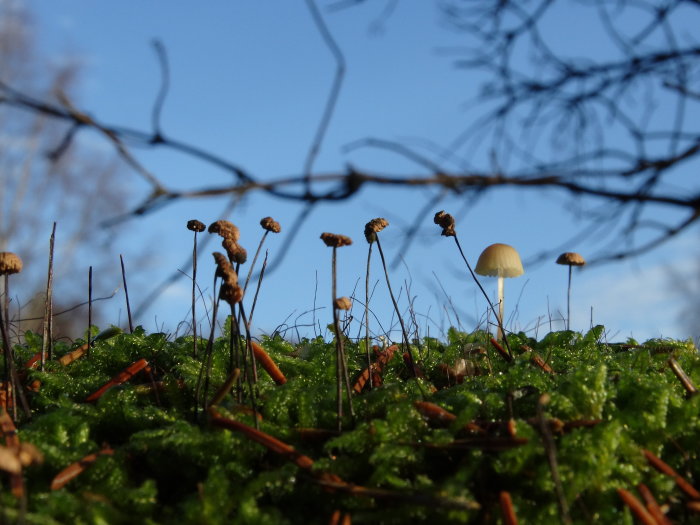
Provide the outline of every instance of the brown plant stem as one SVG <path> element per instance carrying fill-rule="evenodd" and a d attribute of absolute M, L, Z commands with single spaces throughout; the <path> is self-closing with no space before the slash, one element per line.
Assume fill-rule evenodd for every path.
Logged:
<path fill-rule="evenodd" d="M 685 372 L 677 361 L 672 357 L 666 361 L 671 369 L 683 386 L 686 392 L 689 397 L 694 395 L 698 393 L 697 386 L 696 388 L 691 379 Z"/>
<path fill-rule="evenodd" d="M 647 509 L 658 525 L 671 525 L 671 521 L 667 518 L 649 488 L 644 483 L 640 483 L 637 488 L 639 492 L 642 496 L 646 504 Z"/>
<path fill-rule="evenodd" d="M 405 347 L 409 360 L 409 365 L 410 373 L 415 377 L 417 377 L 416 373 L 415 364 L 410 346 L 410 344 L 406 329 L 391 286 L 384 255 L 379 238 L 379 234 L 375 234 L 376 238 L 376 242 L 382 263 L 389 293 L 402 330 L 402 335 Z"/>
<path fill-rule="evenodd" d="M 217 276 L 215 274 L 213 287 L 214 293 L 214 299 L 212 309 L 212 315 L 210 335 L 207 341 L 204 358 L 201 364 L 195 389 L 195 404 L 194 409 L 195 417 L 197 417 L 199 412 L 200 399 L 206 400 L 209 379 L 208 376 L 208 367 L 211 366 L 211 355 L 213 348 L 214 333 L 216 325 L 216 319 L 219 301 L 216 289 Z M 206 374 L 207 378 L 205 382 L 204 398 L 201 397 L 201 392 L 202 382 L 205 375 L 205 370 L 207 370 Z M 202 403 L 202 408 L 204 408 L 205 402 Z"/>
<path fill-rule="evenodd" d="M 197 346 L 197 323 L 195 307 L 196 305 L 196 288 L 197 266 L 197 231 L 194 231 L 193 250 L 193 258 L 192 289 L 192 319 L 193 341 L 193 357 L 196 358 L 198 353 Z"/>
<path fill-rule="evenodd" d="M 365 339 L 366 353 L 368 376 L 368 386 L 370 391 L 373 387 L 373 380 L 371 372 L 371 359 L 370 350 L 369 327 L 369 293 L 370 271 L 370 265 L 372 250 L 372 243 L 369 243 L 366 271 L 365 290 Z"/>
<path fill-rule="evenodd" d="M 343 335 L 340 329 L 338 314 L 338 309 L 336 308 L 337 288 L 337 247 L 332 247 L 332 294 L 331 301 L 333 316 L 333 323 L 336 340 L 336 382 L 337 386 L 336 390 L 337 404 L 337 427 L 338 433 L 342 431 L 343 404 L 342 401 L 342 390 L 343 378 L 346 385 L 350 414 L 354 419 L 354 411 L 352 399 L 352 390 L 349 378 L 343 345 Z"/>
<path fill-rule="evenodd" d="M 40 370 L 43 372 L 46 359 L 51 359 L 52 349 L 52 325 L 53 321 L 52 300 L 53 266 L 56 224 L 54 221 L 49 243 L 49 257 L 47 281 L 43 327 L 42 353 Z"/>
<path fill-rule="evenodd" d="M 537 417 L 539 421 L 539 428 L 553 480 L 562 523 L 567 524 L 573 523 L 570 515 L 561 480 L 559 474 L 556 456 L 556 449 L 550 426 L 544 413 L 544 407 L 549 401 L 549 397 L 546 393 L 540 396 L 537 405 Z"/>
<path fill-rule="evenodd" d="M 633 494 L 626 490 L 618 487 L 617 493 L 639 521 L 644 525 L 658 525 L 657 522 L 644 506 Z"/>
<path fill-rule="evenodd" d="M 122 256 L 120 253 L 120 261 L 122 277 L 125 294 L 127 311 L 128 320 L 130 333 L 133 333 L 133 325 L 129 297 L 125 270 L 124 261 Z"/>
<path fill-rule="evenodd" d="M 90 265 L 88 275 L 88 317 L 87 344 L 87 357 L 90 358 L 91 333 L 92 319 L 92 273 L 93 267 Z"/>
<path fill-rule="evenodd" d="M 269 252 L 266 249 L 265 257 L 262 264 L 261 270 L 259 275 L 256 289 L 250 311 L 247 327 L 249 330 L 252 323 L 255 308 L 261 287 L 267 265 Z"/>
<path fill-rule="evenodd" d="M 518 523 L 517 517 L 514 510 L 511 497 L 509 492 L 505 491 L 500 491 L 499 497 L 501 508 L 501 512 L 503 517 L 503 521 L 505 525 L 517 525 Z"/>
<path fill-rule="evenodd" d="M 246 361 L 249 360 L 252 372 L 251 374 L 247 373 L 247 365 L 245 361 L 244 362 L 245 375 L 247 377 L 251 400 L 251 406 L 253 410 L 254 421 L 256 429 L 259 429 L 259 422 L 255 386 L 258 378 L 256 361 L 252 344 L 250 331 L 248 327 L 249 325 L 242 303 L 238 303 L 239 311 L 246 329 Z"/>
<path fill-rule="evenodd" d="M 269 231 L 265 230 L 260 241 L 250 266 L 249 271 L 246 277 L 245 283 L 243 289 L 245 293 L 246 290 L 252 275 L 253 270 L 258 258 Z"/>
<path fill-rule="evenodd" d="M 5 330 L 9 338 L 10 331 L 10 327 L 9 300 L 10 296 L 9 291 L 9 274 L 5 274 L 4 277 L 4 289 L 3 287 L 4 295 L 3 305 L 2 307 L 4 311 L 1 313 L 4 315 L 5 325 Z"/>

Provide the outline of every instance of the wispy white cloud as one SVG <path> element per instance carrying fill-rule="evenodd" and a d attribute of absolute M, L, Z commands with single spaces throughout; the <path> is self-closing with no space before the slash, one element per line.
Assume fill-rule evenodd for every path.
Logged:
<path fill-rule="evenodd" d="M 691 276 L 698 264 L 693 258 L 683 258 L 676 260 L 669 258 L 669 262 L 660 262 L 643 268 L 628 264 L 607 268 L 605 273 L 597 271 L 584 272 L 577 284 L 577 299 L 572 307 L 572 316 L 578 320 L 590 320 L 592 307 L 593 324 L 603 324 L 618 338 L 633 337 L 639 341 L 654 337 L 666 337 L 685 338 L 692 334 L 685 333 L 680 321 L 680 312 L 684 304 L 681 290 L 675 285 L 673 276 Z"/>

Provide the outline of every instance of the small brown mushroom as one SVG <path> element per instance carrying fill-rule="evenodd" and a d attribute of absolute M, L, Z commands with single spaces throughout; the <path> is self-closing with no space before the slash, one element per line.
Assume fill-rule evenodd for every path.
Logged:
<path fill-rule="evenodd" d="M 497 243 L 489 246 L 482 252 L 477 262 L 475 269 L 475 273 L 486 276 L 494 276 L 498 277 L 498 290 L 499 312 L 497 339 L 500 341 L 503 335 L 502 331 L 503 321 L 504 302 L 503 277 L 516 277 L 522 275 L 524 271 L 518 252 L 511 246 L 506 244 Z"/>
<path fill-rule="evenodd" d="M 564 252 L 556 259 L 556 264 L 569 266 L 567 296 L 567 316 L 566 329 L 570 330 L 570 302 L 571 290 L 572 268 L 574 266 L 582 266 L 586 264 L 585 259 L 580 254 L 573 252 Z"/>

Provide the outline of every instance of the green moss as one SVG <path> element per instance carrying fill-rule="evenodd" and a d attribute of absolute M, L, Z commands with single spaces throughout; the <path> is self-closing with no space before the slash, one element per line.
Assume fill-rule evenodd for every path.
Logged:
<path fill-rule="evenodd" d="M 204 358 L 204 345 L 195 359 L 190 336 L 171 341 L 165 334 L 148 334 L 139 327 L 131 334 L 113 333 L 96 341 L 90 355 L 65 366 L 49 361 L 44 372 L 29 371 L 26 378 L 42 382 L 39 390 L 29 395 L 34 417 L 18 423 L 20 440 L 36 444 L 44 455 L 44 464 L 28 466 L 24 473 L 28 497 L 25 523 L 326 523 L 335 509 L 351 512 L 353 523 L 492 523 L 499 516 L 498 491 L 509 490 L 521 522 L 544 523 L 559 521 L 552 475 L 536 417 L 539 395 L 550 394 L 545 416 L 566 422 L 589 421 L 592 426 L 570 429 L 553 426 L 554 451 L 566 498 L 579 522 L 630 523 L 632 519 L 614 491 L 646 482 L 659 500 L 671 502 L 670 517 L 683 520 L 682 498 L 674 481 L 650 468 L 640 451 L 650 449 L 698 486 L 699 480 L 700 396 L 689 397 L 666 363 L 672 355 L 696 384 L 700 383 L 700 357 L 690 342 L 661 340 L 615 345 L 606 343 L 601 325 L 584 334 L 568 331 L 554 332 L 537 341 L 521 333 L 509 337 L 516 358 L 509 364 L 493 351 L 486 332 L 465 333 L 450 328 L 445 342 L 425 338 L 412 349 L 428 379 L 412 379 L 398 350 L 384 369 L 382 386 L 354 397 L 355 420 L 346 413 L 342 434 L 313 441 L 303 441 L 299 429 L 313 428 L 330 431 L 336 427 L 335 343 L 316 337 L 294 345 L 278 337 L 264 339 L 261 343 L 286 376 L 287 384 L 278 387 L 261 368 L 256 393 L 262 430 L 315 459 L 309 473 L 244 434 L 212 427 L 204 413 L 195 414 L 194 397 Z M 138 359 L 146 359 L 162 387 L 154 394 L 151 377 L 143 371 L 88 404 L 85 398 Z M 209 380 L 209 398 L 229 374 L 229 338 L 225 336 L 214 341 Z M 61 469 L 109 445 L 115 454 L 101 456 L 60 490 L 50 491 L 51 480 Z M 365 497 L 324 489 L 316 478 L 329 472 L 354 485 L 388 491 L 385 498 Z M 366 366 L 364 344 L 346 341 L 348 368 L 354 380 Z M 416 408 L 415 401 L 430 401 L 451 412 L 457 419 L 441 423 L 427 420 Z M 218 407 L 221 414 L 253 426 L 252 416 L 243 414 L 234 396 L 227 396 Z M 19 366 L 41 347 L 41 338 L 28 332 L 23 345 L 15 347 Z M 443 368 L 457 365 L 468 360 L 475 375 L 467 374 L 459 384 L 448 382 Z M 6 487 L 0 494 L 5 521 L 15 520 L 19 506 Z M 521 446 L 487 447 L 489 439 L 509 443 L 505 422 L 512 417 Z M 531 362 L 530 347 L 552 366 L 556 374 L 547 374 Z M 486 435 L 470 433 L 465 427 L 472 422 L 489 429 Z M 67 344 L 56 344 L 56 357 L 72 350 Z M 468 502 L 479 502 L 481 511 L 458 508 Z M 245 405 L 250 403 L 247 384 L 243 393 Z"/>

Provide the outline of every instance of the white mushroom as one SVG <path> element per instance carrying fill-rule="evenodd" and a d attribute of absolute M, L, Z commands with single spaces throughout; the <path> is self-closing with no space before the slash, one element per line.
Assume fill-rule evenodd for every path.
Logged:
<path fill-rule="evenodd" d="M 506 244 L 497 243 L 489 246 L 482 252 L 478 259 L 475 271 L 478 274 L 486 276 L 494 276 L 498 277 L 498 291 L 499 313 L 497 339 L 501 340 L 503 336 L 502 330 L 503 322 L 504 301 L 503 280 L 504 277 L 516 277 L 522 275 L 524 271 L 518 252 L 511 246 Z"/>

